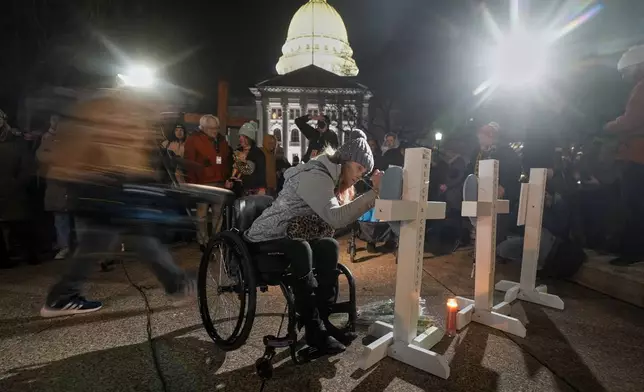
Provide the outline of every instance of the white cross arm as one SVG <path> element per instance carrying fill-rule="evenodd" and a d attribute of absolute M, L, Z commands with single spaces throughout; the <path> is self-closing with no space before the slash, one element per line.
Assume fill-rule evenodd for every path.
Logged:
<path fill-rule="evenodd" d="M 426 207 L 424 211 L 424 218 L 430 220 L 434 219 L 438 220 L 441 219 L 445 219 L 446 213 L 446 202 L 428 202 Z"/>
<path fill-rule="evenodd" d="M 416 201 L 402 200 L 380 200 L 376 200 L 374 217 L 379 220 L 387 222 L 394 221 L 408 221 L 417 219 L 418 205 Z"/>
<path fill-rule="evenodd" d="M 467 217 L 478 217 L 491 216 L 492 202 L 472 201 L 462 201 L 462 216 Z M 509 213 L 509 200 L 497 200 L 495 204 L 496 204 L 496 214 L 505 214 Z"/>

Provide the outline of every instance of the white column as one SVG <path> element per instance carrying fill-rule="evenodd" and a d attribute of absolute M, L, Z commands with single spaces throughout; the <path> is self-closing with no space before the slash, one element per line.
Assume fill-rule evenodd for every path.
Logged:
<path fill-rule="evenodd" d="M 300 131 L 300 151 L 301 155 L 299 157 L 301 161 L 306 153 L 308 146 L 308 141 Z M 303 116 L 307 114 L 308 109 L 307 102 L 307 98 L 306 96 L 302 96 L 300 100 L 300 112 L 301 116 Z"/>
<path fill-rule="evenodd" d="M 290 142 L 290 130 L 288 126 L 288 103 L 286 99 L 282 99 L 282 134 L 284 154 L 285 156 L 289 156 Z"/>
<path fill-rule="evenodd" d="M 258 145 L 262 145 L 263 141 L 263 135 L 267 134 L 267 130 L 266 125 L 267 119 L 265 119 L 265 110 L 263 110 L 263 105 L 261 100 L 256 100 L 256 116 L 259 123 L 257 139 Z"/>
<path fill-rule="evenodd" d="M 360 126 L 364 129 L 368 125 L 369 119 L 369 103 L 365 101 L 362 104 L 362 109 L 361 107 L 362 112 L 361 117 L 361 122 Z"/>

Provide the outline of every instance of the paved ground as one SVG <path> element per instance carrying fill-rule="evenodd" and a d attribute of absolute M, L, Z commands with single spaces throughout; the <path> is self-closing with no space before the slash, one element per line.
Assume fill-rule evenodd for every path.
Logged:
<path fill-rule="evenodd" d="M 554 283 L 549 288 L 565 300 L 566 311 L 557 311 L 521 303 L 514 305 L 512 312 L 527 323 L 528 336 L 524 339 L 512 337 L 480 325 L 471 325 L 454 339 L 445 339 L 436 350 L 447 355 L 452 375 L 449 380 L 441 380 L 388 358 L 368 371 L 358 370 L 360 342 L 356 342 L 345 354 L 296 367 L 282 354 L 273 380 L 267 384 L 265 391 L 627 391 L 644 391 L 644 328 L 644 310 L 570 283 Z M 121 267 L 106 273 L 97 272 L 88 286 L 88 294 L 106 302 L 105 309 L 93 315 L 44 321 L 37 316 L 46 290 L 66 263 L 52 262 L 38 267 L 23 267 L 0 273 L 0 391 L 163 391 L 162 385 L 155 371 L 146 332 L 146 311 L 141 295 L 129 284 Z M 196 306 L 173 307 L 145 268 L 135 262 L 126 266 L 133 281 L 145 286 L 153 308 L 152 329 L 168 391 L 258 391 L 260 386 L 252 365 L 262 352 L 261 336 L 276 332 L 284 302 L 275 290 L 260 296 L 257 318 L 248 344 L 238 351 L 226 354 L 216 349 L 203 330 Z M 469 296 L 473 295 L 473 282 L 469 277 L 471 265 L 465 252 L 451 256 L 426 259 L 422 293 L 427 302 L 428 314 L 442 324 L 445 299 L 455 294 Z M 396 266 L 391 256 L 380 256 L 350 266 L 359 281 L 358 297 L 361 304 L 393 297 Z M 185 267 L 196 269 L 199 254 L 191 247 L 175 251 Z M 498 266 L 497 279 L 517 275 L 509 266 Z"/>

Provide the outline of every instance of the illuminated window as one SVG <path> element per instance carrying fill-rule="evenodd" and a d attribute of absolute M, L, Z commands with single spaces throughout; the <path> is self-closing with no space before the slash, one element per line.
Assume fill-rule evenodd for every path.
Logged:
<path fill-rule="evenodd" d="M 290 143 L 300 143 L 300 133 L 298 129 L 293 129 L 291 132 L 290 139 Z"/>

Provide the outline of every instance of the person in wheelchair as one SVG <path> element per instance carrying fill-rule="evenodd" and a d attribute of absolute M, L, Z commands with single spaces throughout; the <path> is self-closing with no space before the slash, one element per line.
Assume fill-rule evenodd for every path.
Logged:
<path fill-rule="evenodd" d="M 374 169 L 374 158 L 363 131 L 353 131 L 351 139 L 336 151 L 329 148 L 322 154 L 303 165 L 299 165 L 286 171 L 284 188 L 270 207 L 266 209 L 244 234 L 245 239 L 250 245 L 251 250 L 260 254 L 280 253 L 288 260 L 296 280 L 293 288 L 296 310 L 305 329 L 305 338 L 308 345 L 324 354 L 334 354 L 344 351 L 349 343 L 357 336 L 353 333 L 341 331 L 329 321 L 329 308 L 335 297 L 339 251 L 338 242 L 332 237 L 335 229 L 346 227 L 375 205 L 379 192 L 382 173 L 377 170 L 372 176 L 373 189 L 345 204 L 340 203 L 337 196 L 343 194 L 357 182 Z"/>

